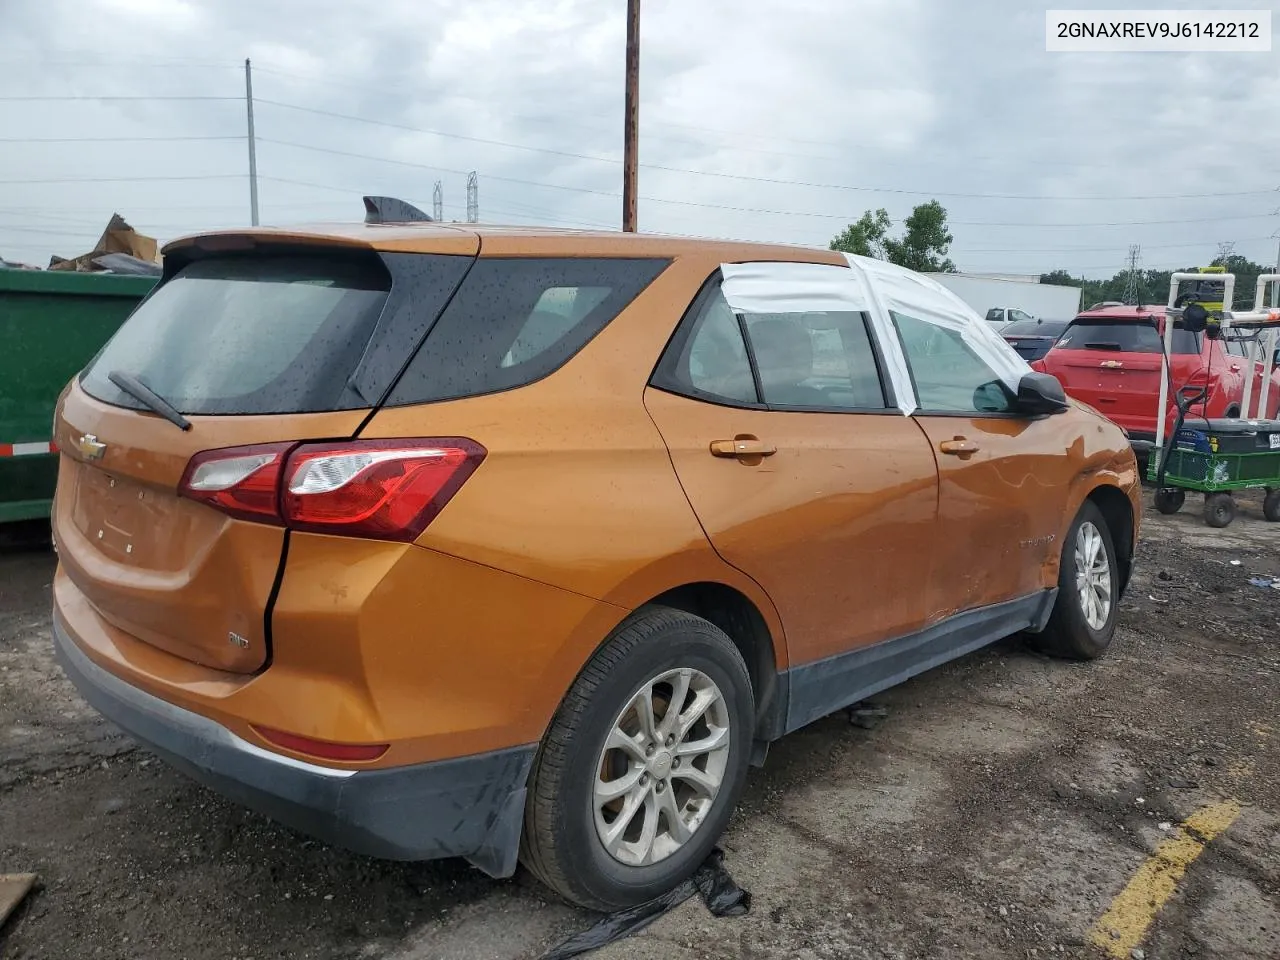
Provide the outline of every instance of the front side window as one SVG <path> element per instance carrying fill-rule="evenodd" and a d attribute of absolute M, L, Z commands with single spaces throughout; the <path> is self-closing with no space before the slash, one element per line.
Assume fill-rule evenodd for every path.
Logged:
<path fill-rule="evenodd" d="M 1014 398 L 996 371 L 965 342 L 960 331 L 892 310 L 890 314 L 896 327 L 914 384 L 918 406 L 922 412 L 995 414 L 1011 412 Z"/>

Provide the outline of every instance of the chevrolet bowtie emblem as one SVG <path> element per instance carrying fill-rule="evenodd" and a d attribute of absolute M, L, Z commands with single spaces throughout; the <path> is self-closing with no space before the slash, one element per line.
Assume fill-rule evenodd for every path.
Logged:
<path fill-rule="evenodd" d="M 89 434 L 84 434 L 76 442 L 76 448 L 86 459 L 95 460 L 102 458 L 106 449 L 106 445 L 98 441 L 95 435 Z"/>
<path fill-rule="evenodd" d="M 1100 367 L 1114 369 L 1123 367 L 1123 362 L 1114 360 L 1108 360 L 1100 362 Z"/>

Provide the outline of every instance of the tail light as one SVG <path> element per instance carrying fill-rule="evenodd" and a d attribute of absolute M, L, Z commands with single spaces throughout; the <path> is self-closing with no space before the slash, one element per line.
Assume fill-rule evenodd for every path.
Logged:
<path fill-rule="evenodd" d="M 252 729 L 264 739 L 276 746 L 298 753 L 322 759 L 350 762 L 372 761 L 377 759 L 387 752 L 390 744 L 353 744 L 319 740 L 270 728 L 253 725 Z"/>
<path fill-rule="evenodd" d="M 359 440 L 329 443 L 284 443 L 206 451 L 191 458 L 179 488 L 182 495 L 207 504 L 231 516 L 284 526 L 289 529 L 406 542 L 416 539 L 483 460 L 486 450 L 472 441 L 460 438 Z"/>

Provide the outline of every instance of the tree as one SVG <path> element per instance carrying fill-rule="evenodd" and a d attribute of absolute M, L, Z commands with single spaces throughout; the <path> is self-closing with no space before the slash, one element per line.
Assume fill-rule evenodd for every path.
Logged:
<path fill-rule="evenodd" d="M 946 256 L 954 239 L 947 226 L 945 209 L 938 201 L 934 200 L 915 207 L 904 223 L 904 233 L 899 239 L 888 236 L 892 223 L 886 210 L 866 211 L 863 216 L 831 241 L 830 249 L 885 260 L 907 268 L 923 272 L 956 272 L 956 265 Z"/>
<path fill-rule="evenodd" d="M 1252 262 L 1245 256 L 1234 254 L 1224 257 L 1217 257 L 1212 261 L 1212 265 L 1225 267 L 1227 271 L 1235 275 L 1235 283 L 1233 297 L 1233 304 L 1230 308 L 1238 311 L 1251 310 L 1254 303 L 1256 280 L 1259 274 L 1273 272 L 1271 268 Z"/>
<path fill-rule="evenodd" d="M 1084 280 L 1072 278 L 1067 270 L 1058 269 L 1040 275 L 1040 282 L 1082 287 L 1082 308 L 1087 309 L 1092 306 L 1107 301 L 1122 301 L 1128 278 L 1128 270 L 1120 270 L 1110 279 Z M 1239 311 L 1252 308 L 1257 275 L 1271 271 L 1268 267 L 1252 262 L 1246 256 L 1234 255 L 1215 258 L 1211 265 L 1223 266 L 1236 277 L 1232 309 Z M 1166 301 L 1173 271 L 1147 269 L 1141 271 L 1138 280 L 1139 302 L 1148 305 L 1163 305 Z M 1197 272 L 1198 266 L 1183 267 L 1180 272 Z"/>
<path fill-rule="evenodd" d="M 886 260 L 885 237 L 892 224 L 886 210 L 882 208 L 873 213 L 869 210 L 855 223 L 851 224 L 831 242 L 830 249 L 851 254 Z"/>
<path fill-rule="evenodd" d="M 920 272 L 956 272 L 955 264 L 946 256 L 954 239 L 947 227 L 947 212 L 936 199 L 916 206 L 904 223 L 905 231 L 901 240 L 885 239 L 885 246 L 888 259 L 895 264 Z"/>
<path fill-rule="evenodd" d="M 1083 281 L 1072 276 L 1068 271 L 1061 269 L 1057 269 L 1048 273 L 1040 274 L 1040 284 L 1071 286 L 1079 287 L 1083 285 Z"/>

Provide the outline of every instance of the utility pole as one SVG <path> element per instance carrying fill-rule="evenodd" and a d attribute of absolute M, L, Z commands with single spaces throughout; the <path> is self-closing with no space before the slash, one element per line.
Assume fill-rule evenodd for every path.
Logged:
<path fill-rule="evenodd" d="M 443 210 L 442 181 L 436 181 L 433 190 L 433 219 L 437 222 L 443 222 Z"/>
<path fill-rule="evenodd" d="M 627 0 L 627 24 L 624 121 L 624 141 L 623 232 L 637 232 L 638 116 L 639 29 L 640 25 L 640 0 Z"/>
<path fill-rule="evenodd" d="M 466 219 L 468 223 L 479 223 L 478 184 L 477 172 L 473 171 L 468 174 L 466 188 Z"/>
<path fill-rule="evenodd" d="M 247 119 L 247 133 L 250 193 L 251 223 L 254 227 L 259 225 L 258 185 L 257 178 L 256 153 L 251 68 L 250 60 L 246 57 L 245 64 L 245 76 Z"/>
<path fill-rule="evenodd" d="M 1280 307 L 1280 281 L 1272 283 L 1272 307 Z M 1280 244 L 1278 242 L 1276 264 L 1276 272 L 1280 274 Z M 1280 232 L 1274 236 L 1280 237 Z"/>

